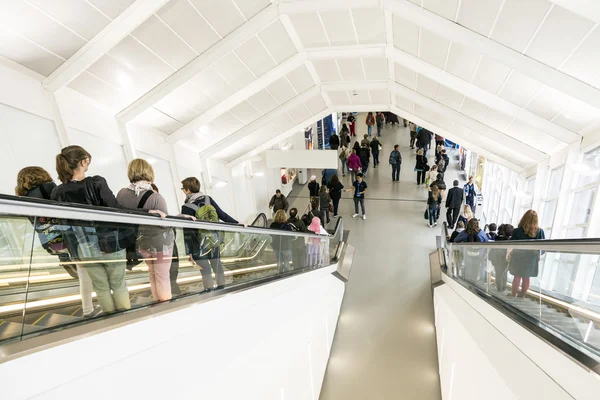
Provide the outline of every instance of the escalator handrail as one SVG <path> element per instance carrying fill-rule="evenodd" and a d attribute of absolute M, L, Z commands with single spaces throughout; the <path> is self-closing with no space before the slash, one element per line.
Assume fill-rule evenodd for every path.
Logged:
<path fill-rule="evenodd" d="M 255 225 L 259 219 L 264 219 L 265 223 L 265 226 L 268 219 L 265 213 L 259 213 L 252 223 L 251 222 L 250 226 L 255 226 Z"/>
<path fill-rule="evenodd" d="M 188 218 L 175 216 L 169 216 L 165 219 L 161 219 L 157 216 L 140 211 L 91 206 L 77 203 L 61 203 L 52 201 L 4 195 L 0 195 L 0 215 L 23 216 L 40 216 L 70 220 L 81 220 L 85 221 L 151 225 L 165 227 L 198 229 L 217 230 L 229 232 L 253 233 L 257 234 L 299 237 L 309 237 L 320 236 L 313 233 L 291 232 L 280 230 L 275 231 L 266 227 L 257 227 L 218 222 L 193 221 Z"/>
<path fill-rule="evenodd" d="M 499 248 L 503 249 L 536 250 L 551 252 L 580 253 L 591 254 L 600 254 L 600 238 L 589 238 L 587 239 L 556 239 L 534 240 L 521 240 L 493 242 L 456 242 L 448 243 L 452 248 L 475 247 L 485 249 L 490 249 Z"/>

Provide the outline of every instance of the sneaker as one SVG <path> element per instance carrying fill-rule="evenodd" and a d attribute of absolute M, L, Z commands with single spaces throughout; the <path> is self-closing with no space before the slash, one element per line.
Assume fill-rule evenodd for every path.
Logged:
<path fill-rule="evenodd" d="M 96 316 L 97 316 L 102 313 L 102 311 L 101 307 L 94 307 L 93 311 L 87 314 L 85 314 L 84 313 L 83 318 L 87 319 L 89 318 L 93 318 Z"/>
<path fill-rule="evenodd" d="M 354 218 L 355 218 L 359 216 L 359 214 L 355 214 L 351 217 Z"/>
<path fill-rule="evenodd" d="M 362 218 L 364 220 L 366 220 L 366 215 L 363 215 Z"/>
<path fill-rule="evenodd" d="M 437 226 L 438 225 L 436 221 L 434 224 L 434 226 Z"/>
<path fill-rule="evenodd" d="M 213 290 L 221 290 L 225 288 L 225 285 L 219 285 Z"/>
<path fill-rule="evenodd" d="M 427 226 L 431 228 L 434 226 L 432 225 L 428 223 L 427 222 Z"/>

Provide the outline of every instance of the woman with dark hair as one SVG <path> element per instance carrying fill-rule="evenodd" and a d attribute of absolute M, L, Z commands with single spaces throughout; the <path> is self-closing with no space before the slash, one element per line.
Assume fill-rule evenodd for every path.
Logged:
<path fill-rule="evenodd" d="M 465 264 L 464 279 L 472 283 L 475 283 L 480 275 L 483 266 L 485 266 L 486 254 L 486 250 L 473 247 L 468 247 L 464 249 L 463 257 L 464 255 Z M 457 236 L 454 242 L 456 243 L 465 242 L 488 242 L 489 240 L 484 231 L 479 228 L 479 221 L 474 218 L 469 221 L 465 230 Z"/>
<path fill-rule="evenodd" d="M 425 184 L 426 176 L 427 171 L 429 171 L 429 167 L 427 164 L 427 157 L 424 156 L 424 149 L 418 149 L 416 157 L 416 164 L 414 169 L 417 173 L 417 185 Z"/>
<path fill-rule="evenodd" d="M 489 253 L 489 261 L 494 265 L 496 286 L 498 292 L 502 292 L 506 289 L 508 268 L 509 264 L 506 258 L 507 253 L 506 249 L 498 248 L 500 249 L 491 249 Z M 494 240 L 498 242 L 510 240 L 514 230 L 513 226 L 509 224 L 502 224 L 498 229 L 498 233 Z"/>
<path fill-rule="evenodd" d="M 340 182 L 338 176 L 334 175 L 331 179 L 330 183 L 326 186 L 329 188 L 329 195 L 332 201 L 333 205 L 333 215 L 334 217 L 338 216 L 338 210 L 339 204 L 342 194 L 342 190 L 344 189 L 344 185 Z"/>
<path fill-rule="evenodd" d="M 432 189 L 428 194 L 428 198 L 427 202 L 428 206 L 429 223 L 429 227 L 437 226 L 437 220 L 442 199 L 440 192 L 437 186 L 433 185 Z"/>
<path fill-rule="evenodd" d="M 59 219 L 43 217 L 31 218 L 42 246 L 49 254 L 57 256 L 63 267 L 71 277 L 79 280 L 80 291 L 82 303 L 82 311 L 85 318 L 95 316 L 92 295 L 92 287 L 91 280 L 85 268 L 76 264 L 69 264 L 73 259 L 70 253 L 75 253 L 75 251 L 69 249 L 67 239 L 63 236 L 63 232 L 68 226 L 63 225 Z M 17 179 L 17 185 L 15 189 L 15 195 L 40 199 L 51 200 L 51 193 L 57 186 L 50 175 L 45 169 L 35 166 L 23 168 L 18 174 Z"/>
<path fill-rule="evenodd" d="M 345 122 L 342 126 L 339 136 L 340 136 L 340 146 L 347 146 L 350 142 L 350 132 L 346 123 Z"/>
<path fill-rule="evenodd" d="M 103 226 L 97 226 L 94 230 L 91 223 L 77 223 L 72 226 L 73 236 L 70 240 L 70 247 L 76 250 L 79 260 L 89 262 L 84 265 L 91 279 L 92 284 L 103 312 L 108 313 L 129 309 L 130 305 L 129 293 L 125 281 L 125 250 L 113 248 L 109 249 L 110 245 L 105 246 L 108 241 L 104 239 L 117 232 L 117 228 L 109 229 Z M 61 184 L 52 191 L 52 199 L 57 201 L 86 204 L 107 207 L 119 207 L 117 200 L 102 176 L 85 177 L 93 157 L 81 146 L 69 146 L 62 149 L 61 153 L 56 156 L 56 167 Z"/>
<path fill-rule="evenodd" d="M 290 263 L 292 256 L 292 236 L 272 235 L 272 245 L 280 272 L 286 272 L 291 270 Z M 280 209 L 275 213 L 273 221 L 270 226 L 270 229 L 289 231 L 293 231 L 292 227 L 290 226 L 286 212 Z"/>
<path fill-rule="evenodd" d="M 509 264 L 509 271 L 514 277 L 512 284 L 512 291 L 511 296 L 516 297 L 522 281 L 521 291 L 518 297 L 525 297 L 530 285 L 530 278 L 538 276 L 540 256 L 540 250 L 507 250 L 507 257 Z M 545 239 L 545 234 L 543 230 L 539 228 L 538 214 L 533 210 L 528 210 L 523 216 L 519 223 L 518 227 L 513 232 L 511 240 L 541 240 Z"/>

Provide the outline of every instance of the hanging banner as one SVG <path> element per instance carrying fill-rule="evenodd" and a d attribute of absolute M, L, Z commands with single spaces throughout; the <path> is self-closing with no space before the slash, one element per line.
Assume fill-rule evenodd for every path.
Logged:
<path fill-rule="evenodd" d="M 318 149 L 320 150 L 324 149 L 323 127 L 323 120 L 319 120 L 317 123 L 317 129 L 318 145 Z"/>
<path fill-rule="evenodd" d="M 330 140 L 333 130 L 333 119 L 331 114 L 323 119 L 324 129 L 324 148 L 329 150 L 330 146 Z"/>

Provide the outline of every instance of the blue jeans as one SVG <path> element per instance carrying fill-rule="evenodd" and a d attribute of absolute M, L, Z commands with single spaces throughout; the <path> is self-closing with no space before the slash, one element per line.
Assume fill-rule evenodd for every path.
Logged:
<path fill-rule="evenodd" d="M 374 151 L 373 154 L 374 162 L 374 166 L 380 165 L 379 164 L 379 151 Z"/>
<path fill-rule="evenodd" d="M 400 167 L 402 166 L 399 164 L 392 164 L 392 177 L 393 181 L 399 181 Z"/>
<path fill-rule="evenodd" d="M 438 216 L 438 210 L 437 205 L 433 204 L 435 205 L 429 205 L 429 224 L 432 225 L 437 222 Z"/>
<path fill-rule="evenodd" d="M 345 175 L 346 172 L 345 172 L 348 167 L 347 166 L 347 160 L 341 160 L 341 163 L 342 175 Z"/>
<path fill-rule="evenodd" d="M 368 163 L 364 163 L 362 166 L 362 172 L 364 176 L 365 174 L 366 176 L 367 172 L 369 165 Z"/>
<path fill-rule="evenodd" d="M 383 124 L 377 124 L 377 135 L 380 136 L 381 136 L 381 132 L 383 127 Z"/>
<path fill-rule="evenodd" d="M 368 125 L 368 135 L 370 136 L 372 135 L 372 131 L 373 127 L 372 125 Z"/>

